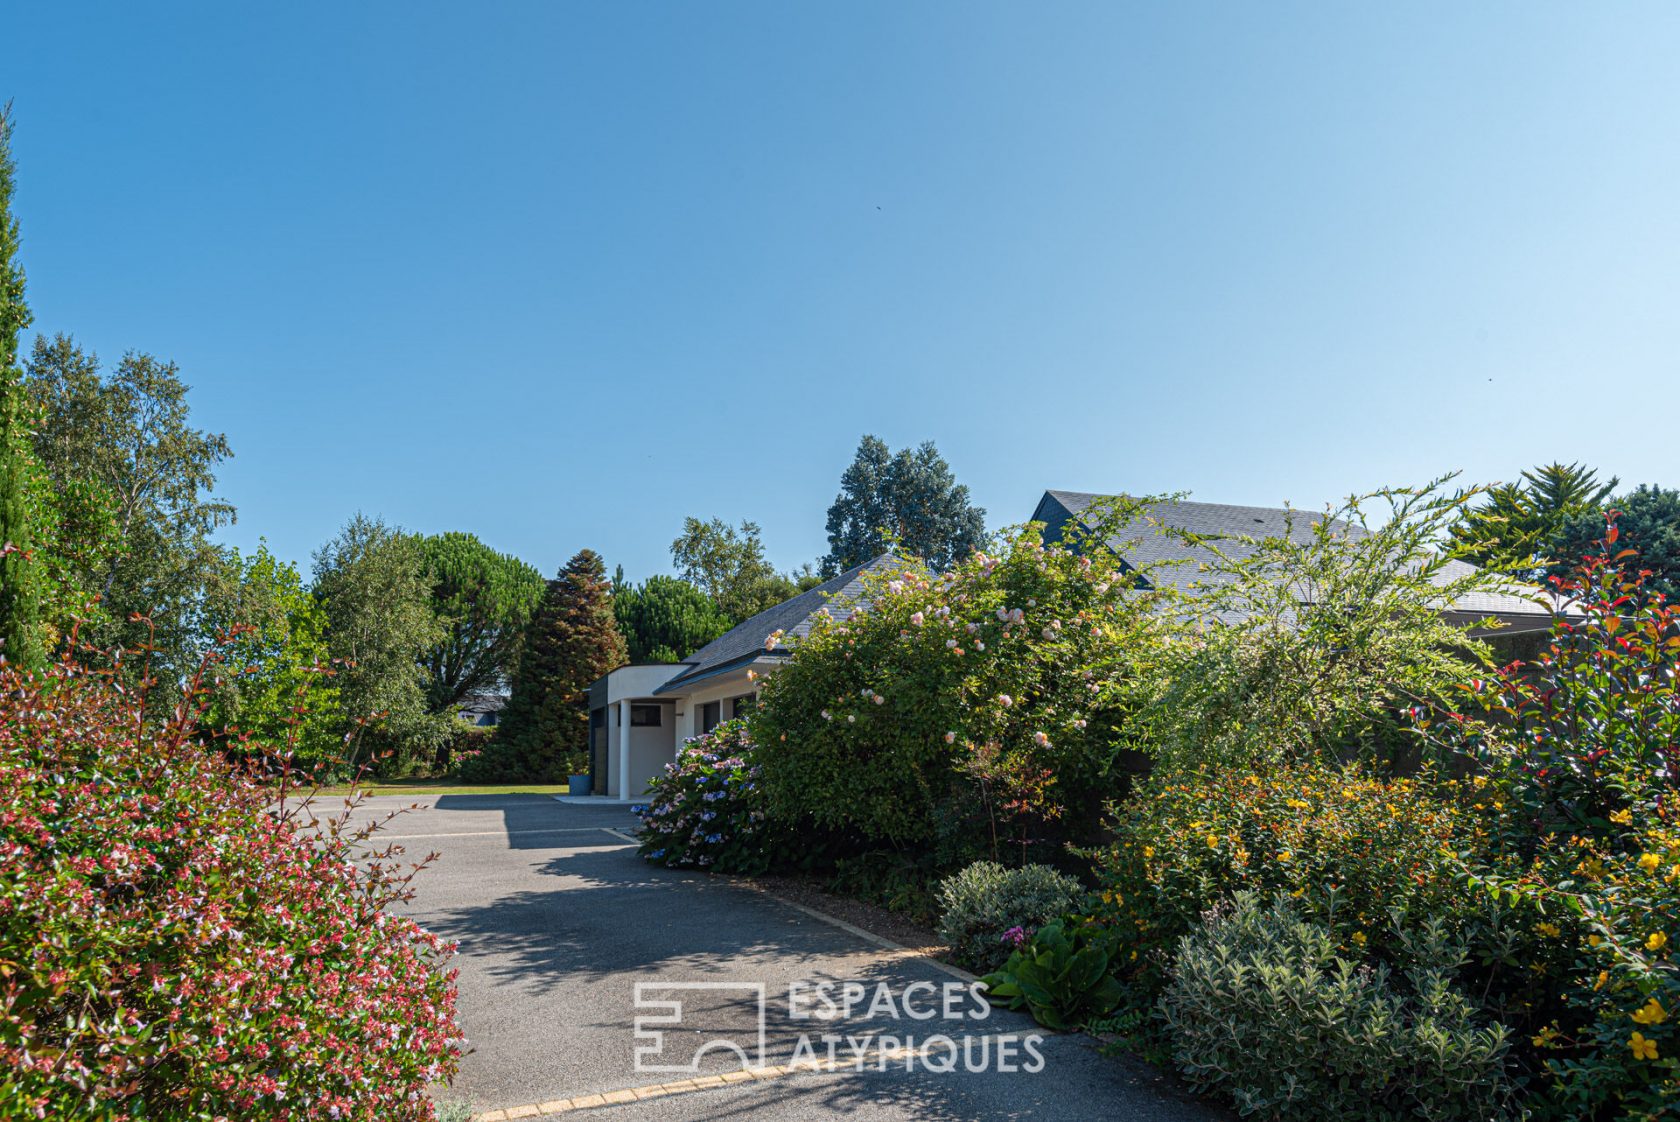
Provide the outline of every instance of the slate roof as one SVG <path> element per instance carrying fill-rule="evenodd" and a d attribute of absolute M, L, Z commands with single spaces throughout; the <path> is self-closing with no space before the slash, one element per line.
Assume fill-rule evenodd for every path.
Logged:
<path fill-rule="evenodd" d="M 770 635 L 779 630 L 790 636 L 807 636 L 818 611 L 826 607 L 830 615 L 839 620 L 847 619 L 860 605 L 864 573 L 889 567 L 897 563 L 891 554 L 884 554 L 867 563 L 852 569 L 748 619 L 683 660 L 688 667 L 657 689 L 658 694 L 676 692 L 699 679 L 760 657 L 787 657 L 787 650 L 766 651 L 765 642 Z"/>
<path fill-rule="evenodd" d="M 1214 559 L 1212 550 L 1160 532 L 1144 520 L 1152 519 L 1165 526 L 1203 536 L 1220 538 L 1220 549 L 1234 560 L 1253 555 L 1257 547 L 1230 540 L 1238 536 L 1287 539 L 1305 545 L 1313 540 L 1315 526 L 1327 516 L 1321 512 L 1182 501 L 1164 501 L 1145 504 L 1145 519 L 1123 525 L 1105 542 L 1129 567 L 1160 566 L 1153 574 L 1155 585 L 1186 590 L 1194 583 L 1204 588 L 1233 580 L 1228 574 L 1199 570 L 1199 563 Z M 1549 596 L 1539 588 L 1511 581 L 1508 592 L 1495 590 L 1475 592 L 1462 596 L 1444 610 L 1454 615 L 1515 617 L 1549 622 L 1555 608 L 1535 602 L 1535 596 Z M 1031 520 L 1046 523 L 1045 540 L 1058 540 L 1070 522 L 1091 529 L 1084 516 L 1093 505 L 1113 497 L 1093 493 L 1047 490 Z M 1475 573 L 1475 566 L 1455 560 L 1447 562 L 1433 578 L 1442 585 Z M 1353 539 L 1369 534 L 1363 527 L 1336 519 L 1333 528 Z"/>

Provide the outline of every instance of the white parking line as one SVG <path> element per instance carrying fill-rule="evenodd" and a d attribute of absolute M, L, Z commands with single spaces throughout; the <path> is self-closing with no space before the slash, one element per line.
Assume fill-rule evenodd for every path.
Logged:
<path fill-rule="evenodd" d="M 454 837 L 469 837 L 502 836 L 510 837 L 537 834 L 578 833 L 606 833 L 624 836 L 609 828 L 603 827 L 591 827 L 589 828 L 554 828 L 515 830 L 499 830 L 400 835 L 388 834 L 381 832 L 372 835 L 373 839 L 384 841 L 419 840 Z"/>

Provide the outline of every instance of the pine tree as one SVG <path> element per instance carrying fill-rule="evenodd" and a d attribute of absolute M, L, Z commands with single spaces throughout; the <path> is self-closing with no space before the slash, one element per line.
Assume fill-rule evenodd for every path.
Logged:
<path fill-rule="evenodd" d="M 615 620 L 610 586 L 601 557 L 587 548 L 576 554 L 546 587 L 525 639 L 508 704 L 493 740 L 474 776 L 522 781 L 557 781 L 586 767 L 588 718 L 585 695 L 590 683 L 627 661 L 625 642 Z"/>
<path fill-rule="evenodd" d="M 1579 464 L 1550 463 L 1522 473 L 1521 481 L 1491 487 L 1483 504 L 1469 510 L 1451 530 L 1455 554 L 1478 564 L 1532 569 L 1555 559 L 1563 547 L 1566 528 L 1585 514 L 1596 514 L 1619 481 L 1614 477 L 1602 484 L 1597 481 L 1596 472 Z"/>
<path fill-rule="evenodd" d="M 688 581 L 675 577 L 655 574 L 640 586 L 632 586 L 616 579 L 614 586 L 614 611 L 627 643 L 629 662 L 676 662 L 727 631 L 731 620 L 710 596 Z"/>
<path fill-rule="evenodd" d="M 29 554 L 32 545 L 27 484 L 32 475 L 26 405 L 19 355 L 20 337 L 33 319 L 24 299 L 25 276 L 16 259 L 19 247 L 19 227 L 10 207 L 14 191 L 14 167 L 10 152 L 12 121 L 9 105 L 0 110 L 0 539 L 4 552 L 0 556 L 0 656 L 25 667 L 39 664 L 41 655 L 39 592 Z"/>

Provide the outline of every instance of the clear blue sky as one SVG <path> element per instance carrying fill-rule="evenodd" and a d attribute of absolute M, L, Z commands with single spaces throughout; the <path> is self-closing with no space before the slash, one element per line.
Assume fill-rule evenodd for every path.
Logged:
<path fill-rule="evenodd" d="M 587 4 L 545 3 L 18 4 L 0 14 L 0 97 L 15 100 L 20 216 L 37 330 L 70 332 L 110 361 L 131 347 L 179 361 L 201 425 L 228 433 L 236 452 L 220 488 L 242 513 L 230 539 L 302 560 L 358 507 L 418 530 L 468 529 L 550 571 L 585 544 L 637 577 L 668 568 L 667 547 L 685 514 L 759 520 L 774 561 L 789 567 L 824 552 L 824 513 L 861 433 L 899 446 L 933 438 L 996 526 L 1025 519 L 1043 488 L 1190 492 L 1209 501 L 1306 504 L 1454 468 L 1495 480 L 1545 459 L 1585 460 L 1625 480 L 1680 484 L 1680 67 L 1680 7 L 1559 4 Z"/>

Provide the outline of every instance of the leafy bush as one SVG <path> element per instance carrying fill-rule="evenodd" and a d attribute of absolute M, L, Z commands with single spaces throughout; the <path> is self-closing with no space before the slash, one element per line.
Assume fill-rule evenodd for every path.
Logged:
<path fill-rule="evenodd" d="M 765 818 L 754 745 L 742 720 L 724 722 L 708 733 L 689 739 L 663 775 L 655 778 L 648 804 L 638 808 L 642 823 L 639 854 L 651 862 L 670 867 L 693 867 L 728 873 L 755 874 L 767 871 L 784 838 Z"/>
<path fill-rule="evenodd" d="M 460 1052 L 450 947 L 396 911 L 410 891 L 390 852 L 369 849 L 370 829 L 352 830 L 345 816 L 320 824 L 298 802 L 200 746 L 191 699 L 164 725 L 147 721 L 142 699 L 65 664 L 38 681 L 0 670 L 0 994 L 0 1102 L 21 1116 L 90 1119 L 431 1119 L 425 1087 L 453 1075 Z"/>
<path fill-rule="evenodd" d="M 1327 924 L 1343 947 L 1383 950 L 1390 914 L 1397 911 L 1418 921 L 1433 914 L 1469 918 L 1485 908 L 1463 885 L 1461 854 L 1480 854 L 1484 818 L 1498 809 L 1481 784 L 1438 782 L 1432 777 L 1384 780 L 1357 769 L 1303 764 L 1280 767 L 1266 775 L 1234 774 L 1212 768 L 1155 778 L 1123 808 L 1114 825 L 1117 841 L 1094 855 L 1103 892 L 1101 913 L 1139 954 L 1132 957 L 1147 989 L 1158 985 L 1165 959 L 1181 937 L 1199 925 L 1202 914 L 1242 890 L 1289 894 L 1307 916 Z"/>
<path fill-rule="evenodd" d="M 1112 1011 L 1125 996 L 1125 990 L 1112 972 L 1114 941 L 1111 934 L 1095 924 L 1059 919 L 1051 922 L 1023 940 L 1001 969 L 984 977 L 988 999 L 1011 1009 L 1027 1008 L 1038 1023 L 1056 1030 L 1069 1030 Z"/>
<path fill-rule="evenodd" d="M 1030 865 L 1011 869 L 990 861 L 975 862 L 941 883 L 939 890 L 940 915 L 939 934 L 950 948 L 954 962 L 980 974 L 1001 968 L 1016 946 L 1007 935 L 1013 931 L 1029 937 L 1039 928 L 1074 909 L 1084 893 L 1078 881 L 1045 865 Z"/>
<path fill-rule="evenodd" d="M 1436 548 L 1447 527 L 1459 519 L 1472 493 L 1448 493 L 1445 478 L 1422 488 L 1393 489 L 1355 497 L 1327 513 L 1294 512 L 1284 536 L 1216 538 L 1179 532 L 1201 560 L 1196 576 L 1176 578 L 1185 586 L 1181 615 L 1191 624 L 1166 646 L 1160 687 L 1131 724 L 1138 746 L 1168 770 L 1216 765 L 1255 771 L 1276 762 L 1357 758 L 1385 762 L 1404 757 L 1416 746 L 1404 715 L 1408 707 L 1445 698 L 1488 657 L 1486 645 L 1470 635 L 1475 623 L 1444 618 L 1440 607 L 1470 593 L 1501 587 L 1502 577 L 1453 562 Z"/>
<path fill-rule="evenodd" d="M 1302 919 L 1285 896 L 1265 908 L 1254 893 L 1242 892 L 1227 913 L 1216 913 L 1181 941 L 1161 1008 L 1178 1070 L 1197 1088 L 1216 1090 L 1233 1099 L 1241 1113 L 1288 1119 L 1462 1119 L 1473 1122 L 1508 1116 L 1512 1090 L 1503 1069 L 1508 1037 L 1503 1027 L 1478 1023 L 1473 1004 L 1450 983 L 1461 956 L 1437 925 L 1417 954 L 1421 961 L 1402 986 L 1382 963 L 1374 966 L 1337 954 L 1338 937 L 1324 926 Z"/>
<path fill-rule="evenodd" d="M 1005 851 L 1024 862 L 1035 849 L 1056 849 L 1064 835 L 1086 836 L 1099 821 L 1101 801 L 1112 794 L 1123 693 L 1134 661 L 1152 649 L 1142 636 L 1160 623 L 1151 593 L 1137 591 L 1107 550 L 1081 556 L 1062 545 L 1046 546 L 1031 528 L 1010 539 L 1001 557 L 975 553 L 938 578 L 910 563 L 900 571 L 866 575 L 865 607 L 842 622 L 820 613 L 807 638 L 789 641 L 793 658 L 765 682 L 753 721 L 771 812 L 855 837 L 858 848 L 937 849 L 946 868 Z"/>
<path fill-rule="evenodd" d="M 1493 840 L 1521 876 L 1500 867 L 1472 866 L 1475 887 L 1548 915 L 1542 926 L 1549 954 L 1565 956 L 1565 968 L 1546 970 L 1546 1002 L 1538 1006 L 1529 1042 L 1542 1064 L 1534 1107 L 1544 1117 L 1666 1118 L 1680 1107 L 1680 973 L 1669 939 L 1680 938 L 1680 696 L 1680 608 L 1650 588 L 1649 575 L 1626 550 L 1612 556 L 1619 530 L 1610 522 L 1601 552 L 1584 559 L 1572 577 L 1555 581 L 1571 608 L 1537 658 L 1464 683 L 1458 710 L 1426 712 L 1420 721 L 1425 731 L 1486 775 L 1487 793 L 1502 805 Z"/>

